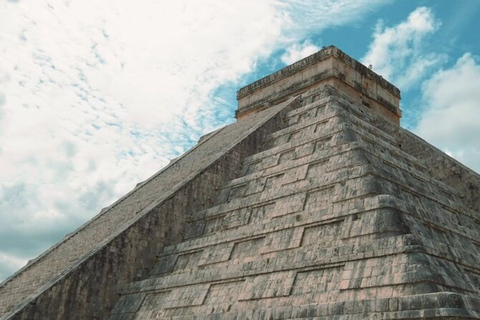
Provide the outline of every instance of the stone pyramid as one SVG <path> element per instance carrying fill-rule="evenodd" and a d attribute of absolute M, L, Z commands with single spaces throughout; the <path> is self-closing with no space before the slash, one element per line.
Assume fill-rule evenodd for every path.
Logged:
<path fill-rule="evenodd" d="M 480 176 L 411 133 L 400 127 L 399 90 L 378 75 L 334 47 L 327 47 L 319 52 L 239 90 L 237 122 L 203 137 L 196 146 L 57 244 L 0 285 L 0 319 L 377 319 L 480 319 Z"/>

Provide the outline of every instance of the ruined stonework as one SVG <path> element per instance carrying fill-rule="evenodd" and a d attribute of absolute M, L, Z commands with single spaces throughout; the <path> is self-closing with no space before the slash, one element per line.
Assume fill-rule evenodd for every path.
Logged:
<path fill-rule="evenodd" d="M 315 54 L 239 90 L 237 122 L 207 136 L 188 152 L 118 201 L 0 285 L 0 319 L 314 319 L 480 319 L 480 176 L 398 125 L 400 90 L 333 46 Z"/>

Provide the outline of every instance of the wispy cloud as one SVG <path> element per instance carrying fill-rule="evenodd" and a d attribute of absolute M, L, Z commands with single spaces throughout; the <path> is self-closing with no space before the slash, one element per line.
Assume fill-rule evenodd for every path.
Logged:
<path fill-rule="evenodd" d="M 15 271 L 23 266 L 27 263 L 27 260 L 18 258 L 13 255 L 9 255 L 1 253 L 0 254 L 0 279 L 4 279 L 10 275 Z"/>
<path fill-rule="evenodd" d="M 313 30 L 321 30 L 330 27 L 344 25 L 348 23 L 354 23 L 364 18 L 367 14 L 376 10 L 380 7 L 393 2 L 395 0 L 324 0 L 320 1 L 312 0 L 286 0 L 281 2 L 287 9 L 288 16 L 292 22 L 289 30 L 285 30 L 285 35 L 295 37 L 293 34 L 304 33 Z"/>
<path fill-rule="evenodd" d="M 277 6 L 272 0 L 259 3 L 252 1 L 228 2 L 212 0 L 202 2 L 176 1 L 168 5 L 155 1 L 133 6 L 127 1 L 54 1 L 24 1 L 0 4 L 0 51 L 2 55 L 0 75 L 0 129 L 0 234 L 5 237 L 26 237 L 16 242 L 0 240 L 0 251 L 23 258 L 44 249 L 133 187 L 194 143 L 200 135 L 230 120 L 223 111 L 217 117 L 215 104 L 210 102 L 210 92 L 220 84 L 234 80 L 252 68 L 254 59 L 269 52 L 280 33 L 284 18 L 278 15 Z"/>
<path fill-rule="evenodd" d="M 38 253 L 108 205 L 195 143 L 199 136 L 233 120 L 234 100 L 225 101 L 212 95 L 218 87 L 238 82 L 242 75 L 253 70 L 257 60 L 267 57 L 280 47 L 302 42 L 308 32 L 359 20 L 364 14 L 384 5 L 383 1 L 330 0 L 316 1 L 235 0 L 231 1 L 215 0 L 162 2 L 150 0 L 133 5 L 129 1 L 109 0 L 101 1 L 25 0 L 0 3 L 0 148 L 0 235 L 0 254 L 22 261 Z"/>
<path fill-rule="evenodd" d="M 448 69 L 438 71 L 423 84 L 423 101 L 426 107 L 415 131 L 430 142 L 446 151 L 451 155 L 480 173 L 480 128 L 478 120 L 480 116 L 480 61 L 468 53 L 459 59 L 454 66 Z"/>
<path fill-rule="evenodd" d="M 320 48 L 312 43 L 308 40 L 307 40 L 302 43 L 298 44 L 294 44 L 290 46 L 286 49 L 286 52 L 282 55 L 281 60 L 284 64 L 288 65 L 293 63 L 314 53 L 320 50 Z"/>
<path fill-rule="evenodd" d="M 379 21 L 376 26 L 373 36 L 373 41 L 370 45 L 368 51 L 362 60 L 364 64 L 373 66 L 374 71 L 380 74 L 385 78 L 394 83 L 404 90 L 417 83 L 434 67 L 445 61 L 446 56 L 435 52 L 429 52 L 426 43 L 427 38 L 436 32 L 439 28 L 441 24 L 429 8 L 423 7 L 419 7 L 410 14 L 406 20 L 392 27 L 385 26 L 383 21 Z"/>

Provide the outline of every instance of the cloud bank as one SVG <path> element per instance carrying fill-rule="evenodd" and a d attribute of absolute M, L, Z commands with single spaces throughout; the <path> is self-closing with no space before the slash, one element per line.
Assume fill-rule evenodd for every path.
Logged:
<path fill-rule="evenodd" d="M 415 132 L 436 146 L 441 148 L 466 165 L 480 172 L 480 130 L 479 120 L 480 116 L 480 63 L 478 58 L 467 52 L 466 54 L 459 58 L 454 66 L 437 72 L 423 84 L 423 95 L 422 100 L 426 106 Z"/>
<path fill-rule="evenodd" d="M 430 52 L 425 40 L 438 30 L 441 25 L 440 21 L 436 19 L 431 10 L 425 7 L 419 7 L 410 14 L 406 20 L 393 27 L 386 27 L 382 19 L 377 23 L 372 42 L 369 47 L 368 51 L 361 61 L 366 65 L 372 65 L 374 71 L 404 90 L 408 90 L 409 87 L 419 82 L 433 67 L 437 67 L 446 60 L 446 55 L 434 52 Z"/>

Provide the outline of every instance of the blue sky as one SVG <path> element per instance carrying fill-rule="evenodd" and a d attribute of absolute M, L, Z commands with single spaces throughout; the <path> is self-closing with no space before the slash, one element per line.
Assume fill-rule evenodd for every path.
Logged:
<path fill-rule="evenodd" d="M 196 143 L 200 136 L 232 121 L 236 105 L 235 95 L 238 88 L 332 44 L 358 60 L 373 65 L 373 69 L 402 89 L 402 125 L 475 170 L 480 172 L 480 35 L 480 0 L 420 0 L 225 0 L 177 1 L 148 0 L 134 3 L 122 0 L 2 0 L 0 4 L 0 281 L 117 199 Z"/>

